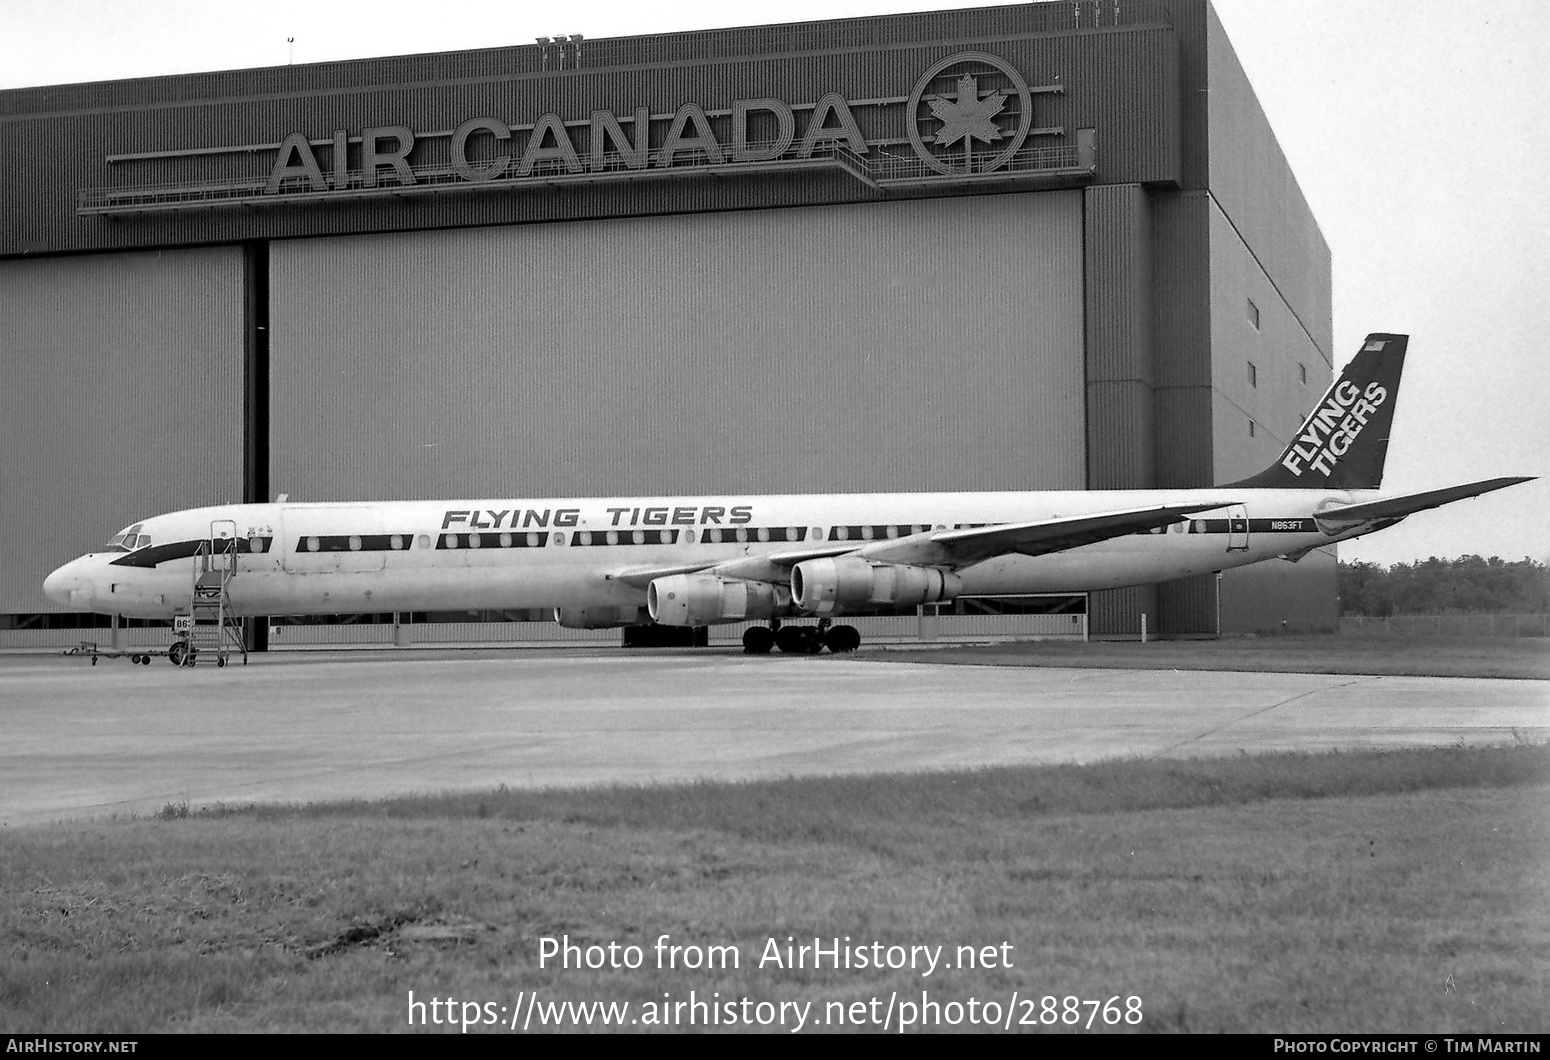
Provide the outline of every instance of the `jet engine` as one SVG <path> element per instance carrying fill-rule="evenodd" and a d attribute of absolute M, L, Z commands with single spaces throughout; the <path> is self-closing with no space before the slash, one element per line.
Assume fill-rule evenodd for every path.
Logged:
<path fill-rule="evenodd" d="M 957 574 L 939 569 L 891 564 L 873 564 L 856 556 L 813 559 L 796 565 L 792 571 L 793 600 L 801 611 L 823 615 L 880 606 L 911 605 L 953 600 L 962 590 L 962 579 Z"/>
<path fill-rule="evenodd" d="M 729 579 L 707 574 L 684 574 L 656 578 L 647 588 L 648 608 L 651 618 L 659 624 L 674 626 L 698 626 L 721 622 L 768 618 L 787 612 L 790 600 L 789 592 L 785 587 L 764 582 Z"/>
<path fill-rule="evenodd" d="M 564 628 L 575 629 L 600 629 L 642 624 L 647 620 L 640 607 L 633 606 L 596 606 L 575 608 L 555 608 L 555 621 Z"/>

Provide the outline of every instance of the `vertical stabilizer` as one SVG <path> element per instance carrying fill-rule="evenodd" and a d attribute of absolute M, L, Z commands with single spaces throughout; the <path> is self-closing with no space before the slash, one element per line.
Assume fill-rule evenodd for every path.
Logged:
<path fill-rule="evenodd" d="M 1361 349 L 1301 425 L 1293 439 L 1274 464 L 1253 477 L 1225 485 L 1248 488 L 1304 488 L 1375 489 L 1381 485 L 1396 398 L 1408 340 L 1406 335 L 1375 333 L 1367 336 Z"/>

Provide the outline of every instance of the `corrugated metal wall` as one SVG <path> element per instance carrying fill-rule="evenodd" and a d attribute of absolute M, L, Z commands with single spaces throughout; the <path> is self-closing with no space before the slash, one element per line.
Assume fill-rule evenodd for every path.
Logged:
<path fill-rule="evenodd" d="M 1155 372 L 1152 345 L 1152 266 L 1151 211 L 1146 192 L 1138 185 L 1096 187 L 1085 192 L 1085 256 L 1087 329 L 1088 489 L 1152 488 L 1155 480 L 1154 401 Z"/>
<path fill-rule="evenodd" d="M 0 613 L 58 610 L 42 593 L 41 581 L 54 567 L 104 543 L 109 536 L 140 517 L 203 504 L 241 500 L 241 263 L 239 250 L 229 248 L 50 259 L 36 262 L 0 262 L 0 543 Z"/>
<path fill-rule="evenodd" d="M 271 488 L 301 500 L 452 496 L 1079 488 L 1085 483 L 1081 192 L 1060 192 L 279 243 L 271 251 Z"/>
<path fill-rule="evenodd" d="M 1211 314 L 1213 280 L 1220 278 L 1210 259 L 1210 216 L 1213 209 L 1209 191 L 1161 192 L 1154 198 L 1154 336 L 1158 385 L 1156 393 L 1157 485 L 1164 488 L 1197 488 L 1211 485 L 1218 440 L 1214 425 L 1213 365 L 1216 357 Z M 1207 635 L 1217 633 L 1217 580 L 1209 575 L 1161 583 L 1156 587 L 1157 629 L 1165 635 Z"/>
<path fill-rule="evenodd" d="M 1154 247 L 1153 336 L 1157 394 L 1156 423 L 1156 485 L 1161 488 L 1193 488 L 1211 485 L 1213 439 L 1210 431 L 1212 340 L 1210 325 L 1209 194 L 1205 192 L 1159 192 L 1153 197 Z"/>
<path fill-rule="evenodd" d="M 1088 489 L 1140 489 L 1154 487 L 1156 476 L 1155 372 L 1153 344 L 1152 211 L 1149 195 L 1139 184 L 1095 187 L 1085 193 L 1085 272 L 1086 278 Z M 1140 615 L 1146 613 L 1156 629 L 1156 593 L 1150 585 L 1093 593 L 1088 600 L 1092 632 L 1101 635 L 1139 631 Z"/>

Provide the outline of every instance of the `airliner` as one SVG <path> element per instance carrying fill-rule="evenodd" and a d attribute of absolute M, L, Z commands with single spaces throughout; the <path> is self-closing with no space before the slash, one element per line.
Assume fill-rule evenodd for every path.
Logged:
<path fill-rule="evenodd" d="M 551 609 L 562 627 L 592 629 L 651 623 L 682 628 L 754 620 L 742 639 L 749 653 L 852 651 L 862 639 L 854 626 L 834 621 L 848 614 L 951 601 L 960 596 L 1085 592 L 1182 578 L 1279 558 L 1295 561 L 1314 549 L 1388 527 L 1414 513 L 1530 480 L 1509 476 L 1400 496 L 1379 490 L 1408 335 L 1374 333 L 1323 397 L 1277 460 L 1256 476 L 1210 489 L 542 499 L 516 497 L 407 502 L 235 504 L 200 508 L 145 518 L 47 576 L 44 592 L 63 608 L 155 620 L 190 615 L 193 585 L 216 557 L 225 559 L 228 615 L 251 616 L 478 609 Z M 191 661 L 188 644 L 173 661 Z"/>

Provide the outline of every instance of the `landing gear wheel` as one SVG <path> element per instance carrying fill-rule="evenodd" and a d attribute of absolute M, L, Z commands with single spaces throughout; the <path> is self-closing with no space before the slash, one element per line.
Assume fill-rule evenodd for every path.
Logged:
<path fill-rule="evenodd" d="M 806 627 L 803 629 L 804 639 L 803 651 L 807 654 L 817 654 L 821 652 L 824 646 L 824 634 L 815 627 Z"/>
<path fill-rule="evenodd" d="M 808 627 L 784 625 L 774 633 L 774 644 L 782 653 L 791 653 L 802 654 L 807 652 L 807 639 Z"/>
<path fill-rule="evenodd" d="M 223 656 L 217 656 L 217 664 L 218 668 L 224 668 L 227 663 L 227 659 Z"/>
<path fill-rule="evenodd" d="M 183 665 L 184 647 L 181 643 L 175 643 L 168 648 L 167 657 L 170 663 L 175 666 Z"/>
<path fill-rule="evenodd" d="M 836 625 L 827 630 L 824 635 L 824 642 L 831 652 L 838 654 L 852 652 L 860 646 L 861 638 L 859 632 L 855 627 L 848 625 Z"/>
<path fill-rule="evenodd" d="M 776 633 L 768 628 L 761 626 L 754 626 L 745 630 L 742 639 L 744 652 L 748 654 L 766 654 L 770 652 L 775 643 Z"/>

